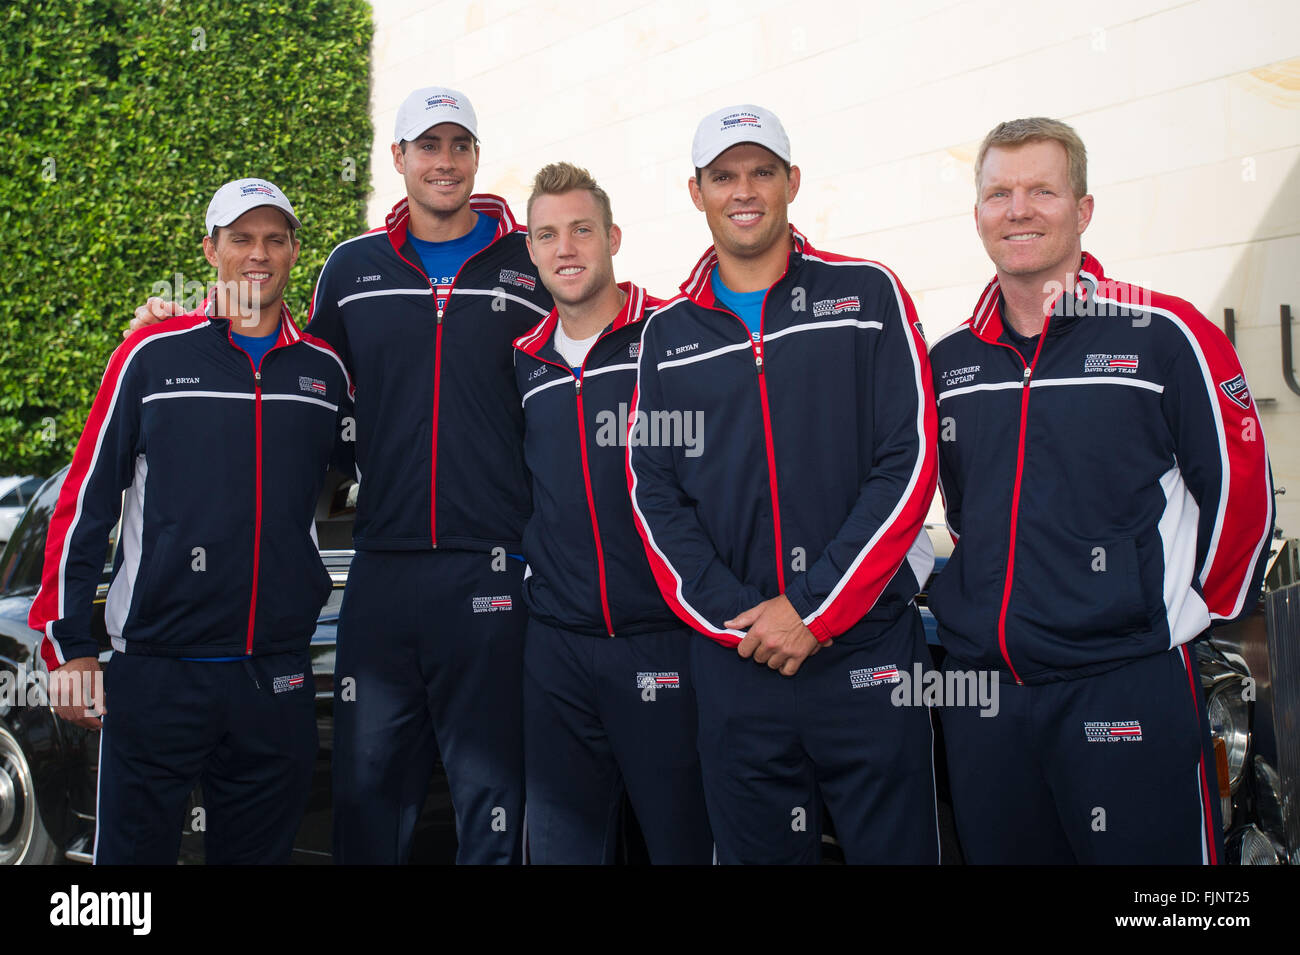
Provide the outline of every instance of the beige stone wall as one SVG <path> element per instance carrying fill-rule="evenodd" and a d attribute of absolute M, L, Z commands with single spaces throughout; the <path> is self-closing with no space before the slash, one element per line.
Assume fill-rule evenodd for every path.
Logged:
<path fill-rule="evenodd" d="M 721 105 L 751 100 L 777 111 L 788 129 L 805 184 L 790 216 L 818 247 L 884 261 L 911 291 L 931 338 L 965 319 L 991 269 L 973 228 L 973 158 L 980 137 L 999 120 L 1045 113 L 1074 123 L 1088 145 L 1096 214 L 1085 243 L 1114 277 L 1182 296 L 1221 325 L 1224 307 L 1236 309 L 1238 348 L 1264 420 L 1277 484 L 1291 491 L 1279 500 L 1279 523 L 1291 535 L 1300 535 L 1300 399 L 1282 381 L 1278 323 L 1279 304 L 1290 303 L 1300 324 L 1300 5 L 1291 0 L 1098 0 L 1092 3 L 927 0 L 855 3 L 838 0 L 719 2 L 692 0 L 565 2 L 375 0 L 373 223 L 404 193 L 388 152 L 396 105 L 417 85 L 443 84 L 464 90 L 478 109 L 483 149 L 477 189 L 504 195 L 521 216 L 532 173 L 545 162 L 565 158 L 588 167 L 608 189 L 625 236 L 617 271 L 663 296 L 672 293 L 710 239 L 686 192 L 690 140 L 698 118 Z"/>

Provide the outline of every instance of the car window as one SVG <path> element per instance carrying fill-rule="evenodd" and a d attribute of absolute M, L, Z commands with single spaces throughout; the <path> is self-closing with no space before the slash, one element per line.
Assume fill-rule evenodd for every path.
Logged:
<path fill-rule="evenodd" d="M 23 505 L 23 501 L 20 492 L 20 487 L 16 487 L 0 498 L 0 507 L 18 507 Z"/>
<path fill-rule="evenodd" d="M 40 488 L 46 479 L 39 477 L 33 477 L 23 482 L 19 487 L 20 495 L 23 505 L 28 504 L 33 499 Z"/>
<path fill-rule="evenodd" d="M 15 529 L 0 561 L 0 592 L 39 587 L 44 557 L 45 542 L 49 521 L 55 507 L 65 472 L 60 472 L 40 490 Z"/>

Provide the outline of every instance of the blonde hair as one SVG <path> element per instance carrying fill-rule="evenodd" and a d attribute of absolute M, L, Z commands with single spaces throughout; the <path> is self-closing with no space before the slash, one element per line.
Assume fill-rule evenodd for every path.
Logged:
<path fill-rule="evenodd" d="M 609 197 L 587 170 L 567 162 L 556 162 L 544 166 L 535 176 L 532 192 L 527 203 L 527 215 L 531 221 L 531 210 L 535 200 L 544 195 L 557 195 L 579 189 L 585 189 L 593 195 L 601 212 L 606 230 L 612 226 L 612 210 Z"/>
<path fill-rule="evenodd" d="M 1086 148 L 1075 130 L 1063 121 L 1044 117 L 1031 117 L 1000 123 L 986 135 L 979 148 L 975 163 L 975 175 L 977 195 L 982 187 L 982 166 L 989 149 L 995 147 L 1014 147 L 1033 142 L 1052 141 L 1059 143 L 1066 151 L 1069 182 L 1076 200 L 1087 194 L 1087 165 Z"/>

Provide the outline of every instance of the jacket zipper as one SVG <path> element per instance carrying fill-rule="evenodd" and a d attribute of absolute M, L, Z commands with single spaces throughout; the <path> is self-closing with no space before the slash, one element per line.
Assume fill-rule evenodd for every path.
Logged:
<path fill-rule="evenodd" d="M 774 523 L 774 534 L 778 589 L 781 594 L 785 592 L 784 571 L 784 561 L 775 458 L 766 377 L 763 372 L 761 317 L 760 315 L 760 336 L 758 341 L 751 341 L 759 387 L 769 476 L 769 485 Z"/>
<path fill-rule="evenodd" d="M 1025 366 L 1022 378 L 1022 388 L 1016 472 L 1014 484 L 1009 529 L 1009 543 L 1003 593 L 998 622 L 998 638 L 1001 653 L 1017 685 L 1024 685 L 1010 659 L 1006 631 L 1006 622 L 1013 581 L 1018 511 L 1024 464 L 1025 441 L 1027 426 L 1027 412 L 1032 374 L 1045 341 L 1050 320 L 1049 316 L 1042 329 L 1033 359 L 1027 365 L 1018 350 L 1009 345 L 1004 346 L 1012 349 Z"/>
<path fill-rule="evenodd" d="M 263 484 L 262 431 L 262 377 L 258 365 L 254 364 L 252 356 L 234 343 L 232 326 L 227 326 L 227 334 L 230 344 L 245 354 L 254 373 L 255 445 L 255 511 L 252 583 L 246 640 L 245 655 L 252 655 L 254 641 L 260 562 L 260 540 L 262 525 Z M 276 341 L 262 357 L 263 362 L 274 349 L 290 344 L 279 340 L 283 334 L 283 317 L 276 327 Z"/>
<path fill-rule="evenodd" d="M 607 593 L 606 572 L 601 538 L 590 477 L 590 471 L 585 430 L 585 416 L 582 395 L 582 377 L 575 377 L 575 388 L 577 420 L 580 441 L 581 460 L 585 487 L 597 557 L 598 580 L 602 611 L 608 636 L 615 637 L 609 606 Z M 581 370 L 585 372 L 585 359 Z"/>
<path fill-rule="evenodd" d="M 574 378 L 577 421 L 580 443 L 580 452 L 584 483 L 596 552 L 598 572 L 598 582 L 603 616 L 608 636 L 612 639 L 615 635 L 608 600 L 606 571 L 593 491 L 590 479 L 590 470 L 585 431 L 585 415 L 582 397 L 582 377 L 574 374 L 573 369 L 565 364 L 556 363 L 538 355 L 532 355 L 539 361 L 561 369 Z M 588 351 L 588 357 L 606 336 L 612 333 L 612 329 L 601 334 Z M 585 373 L 586 357 L 579 371 Z"/>
<path fill-rule="evenodd" d="M 483 248 L 466 259 L 461 265 L 448 289 L 446 306 L 439 307 L 437 303 L 437 286 L 421 266 L 416 266 L 402 254 L 400 249 L 396 250 L 398 257 L 424 276 L 430 288 L 435 308 L 436 318 L 434 390 L 432 410 L 431 462 L 430 485 L 430 523 L 431 547 L 436 549 L 438 545 L 437 538 L 436 505 L 438 438 L 440 397 L 440 375 L 442 351 L 443 319 L 460 276 L 470 261 L 493 246 L 501 237 L 497 236 Z"/>
<path fill-rule="evenodd" d="M 260 558 L 260 539 L 262 524 L 262 392 L 260 370 L 254 371 L 255 392 L 255 436 L 256 452 L 254 548 L 252 591 L 250 602 L 248 628 L 245 654 L 252 655 L 255 626 Z"/>
<path fill-rule="evenodd" d="M 767 289 L 761 306 L 758 339 L 754 338 L 744 320 L 728 309 L 710 306 L 715 310 L 728 314 L 742 324 L 753 354 L 759 388 L 762 413 L 766 455 L 769 475 L 769 489 L 774 526 L 775 559 L 778 585 L 778 592 L 783 594 L 785 590 L 784 565 L 779 499 L 773 438 L 768 394 L 764 372 L 763 347 L 763 327 L 766 309 L 766 302 L 771 290 L 789 274 L 789 256 L 786 267 L 780 278 Z"/>

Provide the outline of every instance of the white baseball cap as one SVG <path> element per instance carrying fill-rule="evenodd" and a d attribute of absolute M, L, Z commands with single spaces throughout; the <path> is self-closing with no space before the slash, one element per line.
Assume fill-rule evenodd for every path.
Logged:
<path fill-rule="evenodd" d="M 441 123 L 450 122 L 464 127 L 478 141 L 476 114 L 467 96 L 462 92 L 448 88 L 435 86 L 415 90 L 406 98 L 397 111 L 394 139 L 395 143 L 413 140 L 430 128 Z"/>
<path fill-rule="evenodd" d="M 715 111 L 704 118 L 697 128 L 692 147 L 693 165 L 697 168 L 704 168 L 726 149 L 741 143 L 754 143 L 770 150 L 785 162 L 790 163 L 790 149 L 789 138 L 780 121 L 771 111 L 752 104 L 740 104 Z"/>
<path fill-rule="evenodd" d="M 215 228 L 228 226 L 246 212 L 260 206 L 272 206 L 281 210 L 287 217 L 295 229 L 301 229 L 301 223 L 286 196 L 273 184 L 266 180 L 255 178 L 245 178 L 226 183 L 217 190 L 208 207 L 205 219 L 207 234 L 211 236 Z"/>

